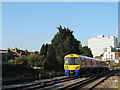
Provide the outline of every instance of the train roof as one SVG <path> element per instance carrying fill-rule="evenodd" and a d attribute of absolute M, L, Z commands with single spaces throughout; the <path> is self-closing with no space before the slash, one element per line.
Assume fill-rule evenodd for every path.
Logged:
<path fill-rule="evenodd" d="M 93 59 L 97 61 L 102 61 L 102 60 L 90 57 L 84 56 L 78 54 L 74 54 L 72 55 L 76 55 L 82 58 Z M 69 54 L 65 56 L 71 55 Z"/>
<path fill-rule="evenodd" d="M 90 57 L 79 55 L 81 58 L 93 59 L 98 61 L 102 61 L 102 60 Z"/>

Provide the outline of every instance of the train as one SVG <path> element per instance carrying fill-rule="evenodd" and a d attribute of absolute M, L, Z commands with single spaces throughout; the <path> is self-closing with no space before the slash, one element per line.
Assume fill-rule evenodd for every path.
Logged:
<path fill-rule="evenodd" d="M 77 76 L 82 75 L 88 73 L 93 73 L 100 72 L 104 71 L 108 69 L 106 66 L 106 62 L 99 59 L 92 58 L 90 57 L 84 56 L 77 54 L 69 54 L 65 56 L 64 59 L 64 65 L 65 75 L 70 76 L 74 76 L 72 75 Z"/>

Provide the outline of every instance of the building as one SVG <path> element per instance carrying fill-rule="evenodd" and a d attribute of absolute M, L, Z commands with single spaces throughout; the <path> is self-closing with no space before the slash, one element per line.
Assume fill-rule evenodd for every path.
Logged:
<path fill-rule="evenodd" d="M 120 48 L 116 48 L 115 53 L 115 59 L 118 60 L 119 64 L 120 62 Z"/>
<path fill-rule="evenodd" d="M 28 55 L 37 54 L 41 54 L 39 52 L 35 51 L 22 50 L 19 49 L 15 47 L 15 49 L 9 49 L 9 47 L 7 51 L 13 53 L 13 55 L 19 56 L 24 55 Z"/>
<path fill-rule="evenodd" d="M 7 51 L 7 52 L 11 52 L 12 54 L 17 56 L 26 55 L 39 54 L 41 53 L 37 51 L 31 51 L 25 50 L 21 50 L 16 47 L 14 48 L 16 49 L 12 49 L 8 48 Z"/>
<path fill-rule="evenodd" d="M 21 50 L 16 47 L 14 48 L 16 49 L 8 49 L 10 48 L 7 49 L 9 53 L 10 51 L 13 55 L 18 56 L 25 55 L 29 55 L 28 51 L 26 50 Z"/>
<path fill-rule="evenodd" d="M 36 54 L 40 54 L 40 52 L 34 51 L 29 51 L 28 53 L 31 55 Z"/>
<path fill-rule="evenodd" d="M 15 47 L 16 48 L 12 49 L 8 48 L 7 50 L 0 50 L 0 60 L 5 61 L 11 58 L 18 57 L 23 55 L 27 56 L 28 55 L 39 55 L 41 53 L 37 51 L 31 51 L 25 50 L 21 50 Z"/>
<path fill-rule="evenodd" d="M 7 50 L 0 50 L 0 60 L 2 60 L 2 57 L 6 57 L 7 53 Z"/>
<path fill-rule="evenodd" d="M 93 56 L 94 57 L 99 56 L 103 54 L 107 47 L 112 46 L 114 48 L 116 48 L 118 45 L 117 38 L 115 36 L 105 37 L 103 36 L 105 35 L 99 35 L 98 37 L 89 39 L 87 40 L 87 44 L 88 48 L 90 48 L 92 52 Z"/>
<path fill-rule="evenodd" d="M 108 61 L 116 63 L 120 63 L 120 48 L 114 48 L 110 46 L 111 47 L 106 48 L 106 51 L 104 51 L 102 59 L 104 61 Z"/>
<path fill-rule="evenodd" d="M 120 24 L 119 24 L 119 26 L 118 26 L 118 47 L 120 47 Z M 120 22 L 119 22 L 120 23 Z"/>

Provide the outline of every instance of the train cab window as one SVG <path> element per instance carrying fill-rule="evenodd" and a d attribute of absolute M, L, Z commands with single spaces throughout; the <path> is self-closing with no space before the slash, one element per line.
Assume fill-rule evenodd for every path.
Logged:
<path fill-rule="evenodd" d="M 75 57 L 69 57 L 65 58 L 65 65 L 79 65 L 79 58 Z"/>
<path fill-rule="evenodd" d="M 79 58 L 75 58 L 75 65 L 79 65 Z"/>
<path fill-rule="evenodd" d="M 69 65 L 69 58 L 65 58 L 65 65 Z"/>

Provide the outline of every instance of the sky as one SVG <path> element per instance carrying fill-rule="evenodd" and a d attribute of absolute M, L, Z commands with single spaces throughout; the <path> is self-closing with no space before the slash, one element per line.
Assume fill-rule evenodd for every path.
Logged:
<path fill-rule="evenodd" d="M 30 51 L 40 51 L 42 44 L 46 44 L 46 43 L 50 44 L 52 39 L 54 38 L 54 36 L 58 31 L 57 27 L 60 25 L 67 28 L 71 29 L 73 32 L 73 34 L 77 40 L 81 41 L 82 46 L 84 46 L 85 45 L 87 40 L 91 38 L 96 37 L 99 35 L 112 36 L 116 36 L 118 25 L 118 3 L 116 2 L 3 2 L 2 5 L 2 49 L 12 48 L 10 49 L 12 49 L 16 47 L 24 50 L 26 49 Z"/>

